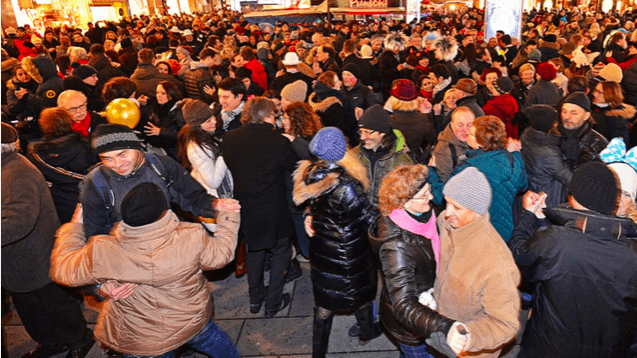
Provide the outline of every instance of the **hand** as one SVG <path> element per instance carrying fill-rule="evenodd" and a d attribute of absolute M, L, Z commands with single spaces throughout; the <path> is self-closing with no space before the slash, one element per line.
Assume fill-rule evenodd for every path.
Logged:
<path fill-rule="evenodd" d="M 355 109 L 355 115 L 357 120 L 359 120 L 362 116 L 364 112 L 363 108 L 357 107 Z"/>
<path fill-rule="evenodd" d="M 521 142 L 518 140 L 512 138 L 508 138 L 507 146 L 507 150 L 510 152 L 520 151 L 521 147 Z"/>
<path fill-rule="evenodd" d="M 431 167 L 436 167 L 436 162 L 435 157 L 436 156 L 432 155 L 428 163 L 428 166 Z"/>
<path fill-rule="evenodd" d="M 311 216 L 306 216 L 304 220 L 304 224 L 306 233 L 307 233 L 308 237 L 312 237 L 315 235 L 315 231 L 312 225 L 313 219 L 313 217 Z"/>
<path fill-rule="evenodd" d="M 126 283 L 120 284 L 115 281 L 107 281 L 99 287 L 99 292 L 103 297 L 108 298 L 115 300 L 123 299 L 128 297 L 132 295 L 135 289 L 139 285 L 131 283 Z"/>
<path fill-rule="evenodd" d="M 72 217 L 71 222 L 76 223 L 83 224 L 83 209 L 81 204 L 79 202 L 76 207 L 76 209 Z"/>
<path fill-rule="evenodd" d="M 111 61 L 110 63 L 112 67 L 118 68 L 121 67 L 121 64 L 117 62 Z"/>
<path fill-rule="evenodd" d="M 632 55 L 637 54 L 637 48 L 636 48 L 632 46 L 629 49 L 629 55 Z"/>
<path fill-rule="evenodd" d="M 277 72 L 275 77 L 278 77 L 284 75 L 286 73 L 285 69 L 281 69 L 283 70 L 280 70 Z"/>
<path fill-rule="evenodd" d="M 212 87 L 208 86 L 210 85 L 206 85 L 203 87 L 203 91 L 207 94 L 211 96 L 215 94 L 216 88 Z"/>
<path fill-rule="evenodd" d="M 545 216 L 542 209 L 546 207 L 546 202 L 547 194 L 542 192 L 540 193 L 536 193 L 529 190 L 524 194 L 523 199 L 523 208 L 535 214 L 539 219 L 543 219 Z"/>
<path fill-rule="evenodd" d="M 459 322 L 455 322 L 450 329 L 448 333 L 446 341 L 449 346 L 453 351 L 455 353 L 458 355 L 467 347 L 470 340 L 470 335 L 466 326 Z"/>
<path fill-rule="evenodd" d="M 418 97 L 419 109 L 420 112 L 424 114 L 430 113 L 432 110 L 432 105 L 427 99 L 422 97 Z"/>
<path fill-rule="evenodd" d="M 15 94 L 18 100 L 20 100 L 26 95 L 27 91 L 27 89 L 26 88 L 22 88 L 22 89 L 15 91 Z"/>
<path fill-rule="evenodd" d="M 397 70 L 400 71 L 402 71 L 403 67 L 404 69 L 404 64 L 400 64 L 397 66 Z"/>
<path fill-rule="evenodd" d="M 282 135 L 288 139 L 289 141 L 290 139 L 290 142 L 294 141 L 295 138 L 296 137 L 290 134 L 284 133 Z"/>
<path fill-rule="evenodd" d="M 314 62 L 313 67 L 313 71 L 317 74 L 323 73 L 322 72 L 322 70 L 318 62 Z"/>
<path fill-rule="evenodd" d="M 220 199 L 215 199 L 213 203 L 213 206 L 214 210 L 219 211 L 240 212 L 241 207 L 239 203 L 236 199 L 228 198 L 222 198 Z"/>
<path fill-rule="evenodd" d="M 146 105 L 148 100 L 148 97 L 145 95 L 141 95 L 138 99 L 138 100 L 141 106 L 142 105 Z"/>
<path fill-rule="evenodd" d="M 437 104 L 433 106 L 433 110 L 435 115 L 440 115 L 442 111 L 442 105 L 439 103 L 437 103 Z"/>
<path fill-rule="evenodd" d="M 151 136 L 157 136 L 159 135 L 161 131 L 161 127 L 158 127 L 151 122 L 148 122 L 144 127 L 146 135 Z"/>

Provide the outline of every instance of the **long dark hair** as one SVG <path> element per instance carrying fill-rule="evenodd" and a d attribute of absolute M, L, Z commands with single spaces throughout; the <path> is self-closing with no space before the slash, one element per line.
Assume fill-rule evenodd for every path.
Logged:
<path fill-rule="evenodd" d="M 184 167 L 189 171 L 193 169 L 187 154 L 187 148 L 191 141 L 197 145 L 205 149 L 209 149 L 213 153 L 214 157 L 210 159 L 215 160 L 220 154 L 219 143 L 212 134 L 210 134 L 202 129 L 201 125 L 193 126 L 187 124 L 179 131 L 178 142 L 178 155 Z"/>

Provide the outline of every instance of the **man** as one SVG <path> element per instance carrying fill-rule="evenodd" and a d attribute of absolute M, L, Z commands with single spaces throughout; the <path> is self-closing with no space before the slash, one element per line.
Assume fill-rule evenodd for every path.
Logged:
<path fill-rule="evenodd" d="M 520 51 L 518 53 L 511 63 L 511 68 L 517 68 L 528 61 L 528 56 L 530 52 L 536 49 L 537 49 L 538 45 L 536 41 L 534 40 L 529 40 L 524 44 L 524 48 Z"/>
<path fill-rule="evenodd" d="M 633 223 L 630 219 L 619 218 L 614 215 L 621 192 L 615 174 L 604 163 L 587 163 L 575 170 L 570 185 L 569 206 L 542 209 L 545 195 L 528 192 L 523 199 L 524 209 L 509 245 L 525 280 L 535 286 L 532 313 L 526 326 L 518 357 L 630 357 L 629 346 L 635 342 L 637 325 L 637 241 L 627 238 L 626 234 Z M 539 231 L 545 215 L 553 224 Z"/>
<path fill-rule="evenodd" d="M 74 90 L 66 90 L 59 95 L 57 102 L 57 106 L 65 109 L 73 115 L 74 122 L 72 125 L 72 129 L 86 138 L 90 139 L 98 125 L 107 123 L 106 119 L 97 113 L 89 110 L 88 107 L 87 97 L 82 92 Z"/>
<path fill-rule="evenodd" d="M 210 71 L 210 67 L 215 64 L 215 56 L 218 56 L 212 49 L 205 49 L 200 54 L 200 62 L 192 61 L 189 69 L 184 76 L 184 81 L 186 88 L 186 97 L 195 99 L 199 99 L 209 104 L 212 104 L 215 85 L 215 81 Z"/>
<path fill-rule="evenodd" d="M 194 58 L 198 57 L 203 48 L 204 44 L 199 41 L 195 39 L 193 32 L 189 29 L 185 29 L 183 34 L 184 38 L 184 40 L 182 40 L 181 44 L 190 46 L 192 50 L 192 57 Z"/>
<path fill-rule="evenodd" d="M 32 94 L 27 92 L 23 98 L 24 100 L 34 106 L 39 113 L 42 109 L 56 106 L 56 102 L 59 95 L 63 90 L 63 79 L 59 76 L 56 65 L 50 57 L 43 56 L 37 57 L 26 57 L 23 61 L 22 65 L 32 78 L 34 78 L 39 84 L 35 94 Z"/>
<path fill-rule="evenodd" d="M 60 45 L 59 39 L 55 38 L 55 36 L 53 30 L 46 30 L 44 36 L 43 42 L 43 46 L 47 48 L 48 51 L 52 58 L 53 59 L 55 59 L 57 54 L 56 47 Z"/>
<path fill-rule="evenodd" d="M 303 81 L 307 84 L 307 88 L 312 88 L 312 86 L 314 79 L 299 71 L 298 66 L 301 62 L 297 53 L 293 52 L 286 53 L 284 58 L 281 62 L 284 67 L 284 71 L 273 80 L 269 88 L 281 92 L 284 87 L 299 80 Z M 306 97 L 302 100 L 306 100 L 309 93 L 306 93 Z"/>
<path fill-rule="evenodd" d="M 318 48 L 316 54 L 316 61 L 313 65 L 314 72 L 318 75 L 324 72 L 331 71 L 336 73 L 340 73 L 340 68 L 336 62 L 335 58 L 336 54 L 334 47 L 327 45 L 323 45 Z"/>
<path fill-rule="evenodd" d="M 215 237 L 211 237 L 200 224 L 180 222 L 176 214 L 170 210 L 161 188 L 153 183 L 146 182 L 137 185 L 123 198 L 121 206 L 122 220 L 112 234 L 96 236 L 86 243 L 81 218 L 81 208 L 77 210 L 72 221 L 61 228 L 52 257 L 51 275 L 56 281 L 69 286 L 88 285 L 107 282 L 134 282 L 134 292 L 124 300 L 110 299 L 100 312 L 96 332 L 97 337 L 106 347 L 129 356 L 141 357 L 158 356 L 171 353 L 184 343 L 212 357 L 240 357 L 237 349 L 227 335 L 212 321 L 213 303 L 203 270 L 219 269 L 233 260 L 239 225 L 239 210 L 221 211 L 217 217 Z"/>
<path fill-rule="evenodd" d="M 87 238 L 99 234 L 108 234 L 114 224 L 122 219 L 120 207 L 123 198 L 135 185 L 145 182 L 151 182 L 160 186 L 167 200 L 178 204 L 182 209 L 207 218 L 215 217 L 217 205 L 236 204 L 233 199 L 216 199 L 208 194 L 204 188 L 179 164 L 167 156 L 147 155 L 141 151 L 141 142 L 135 133 L 127 126 L 116 124 L 106 124 L 98 127 L 93 135 L 92 146 L 102 161 L 102 165 L 93 169 L 87 176 L 81 185 L 80 199 L 83 209 L 83 222 Z"/>
<path fill-rule="evenodd" d="M 484 174 L 474 167 L 468 167 L 450 179 L 444 187 L 443 192 L 447 205 L 446 209 L 438 218 L 438 226 L 440 230 L 440 261 L 433 295 L 440 314 L 463 323 L 466 327 L 466 335 L 459 335 L 455 332 L 449 332 L 445 340 L 457 355 L 465 356 L 462 351 L 473 357 L 498 357 L 502 346 L 514 338 L 520 328 L 519 316 L 520 302 L 517 287 L 520 281 L 520 273 L 508 248 L 489 220 L 488 210 L 491 203 L 492 190 L 488 181 Z"/>
<path fill-rule="evenodd" d="M 88 64 L 96 69 L 98 73 L 98 76 L 102 83 L 106 83 L 111 79 L 115 77 L 126 76 L 126 74 L 120 67 L 116 67 L 112 65 L 110 60 L 105 54 L 105 50 L 103 45 L 98 43 L 91 46 L 89 55 L 89 59 Z"/>
<path fill-rule="evenodd" d="M 363 85 L 368 86 L 372 85 L 372 73 L 373 69 L 369 61 L 363 59 L 358 57 L 356 51 L 356 40 L 350 39 L 344 42 L 342 52 L 344 56 L 342 63 L 344 69 L 346 65 L 351 63 L 357 65 L 360 71 L 360 75 L 356 77 L 359 78 Z"/>
<path fill-rule="evenodd" d="M 342 74 L 343 82 L 343 100 L 349 103 L 349 108 L 354 108 L 354 113 L 357 119 L 360 119 L 366 109 L 376 104 L 379 104 L 378 98 L 371 89 L 362 83 L 359 79 L 361 76 L 360 68 L 355 63 L 351 62 L 344 65 Z"/>
<path fill-rule="evenodd" d="M 413 164 L 413 160 L 404 151 L 396 152 L 396 145 L 397 138 L 390 126 L 390 116 L 379 103 L 365 110 L 359 121 L 360 144 L 353 149 L 355 155 L 357 155 L 362 164 L 366 167 L 370 181 L 371 204 L 376 208 L 378 207 L 379 191 L 382 180 L 392 169 L 402 164 Z"/>
<path fill-rule="evenodd" d="M 98 83 L 101 84 L 98 75 L 98 71 L 90 65 L 79 65 L 73 69 L 71 76 L 67 76 L 63 81 L 63 86 L 64 90 L 74 90 L 81 91 L 86 96 L 89 110 L 94 111 L 102 111 L 104 108 L 104 102 L 101 93 L 102 86 L 98 86 Z"/>
<path fill-rule="evenodd" d="M 606 138 L 592 128 L 591 120 L 592 120 L 590 99 L 582 92 L 573 92 L 566 97 L 561 107 L 560 114 L 560 120 L 558 126 L 559 131 L 562 135 L 562 140 L 560 148 L 565 158 L 571 169 L 590 161 L 599 161 L 599 153 L 607 146 L 608 142 Z"/>
<path fill-rule="evenodd" d="M 247 243 L 247 261 L 250 304 L 250 312 L 257 315 L 265 301 L 265 317 L 272 317 L 289 305 L 291 295 L 282 293 L 285 280 L 285 272 L 291 259 L 291 247 L 290 240 L 294 230 L 288 208 L 284 176 L 293 171 L 299 158 L 288 140 L 276 131 L 276 106 L 273 101 L 263 97 L 256 97 L 246 104 L 242 118 L 244 125 L 225 134 L 221 146 L 222 155 L 233 176 L 235 186 L 234 191 L 235 198 L 241 203 L 242 231 Z M 263 281 L 265 258 L 268 251 L 272 252 L 272 261 L 269 287 L 266 291 Z"/>
<path fill-rule="evenodd" d="M 223 137 L 225 133 L 241 126 L 241 115 L 245 105 L 246 95 L 247 90 L 243 82 L 237 79 L 228 77 L 223 80 L 219 84 L 218 89 L 219 103 L 215 103 L 213 109 L 217 118 L 217 129 L 214 135 L 219 138 Z"/>
<path fill-rule="evenodd" d="M 477 92 L 477 85 L 475 81 L 471 79 L 465 78 L 459 80 L 457 84 L 452 87 L 458 90 L 458 98 L 456 102 L 456 106 L 459 107 L 463 106 L 469 108 L 473 113 L 476 119 L 477 118 L 485 115 L 483 109 L 477 104 L 475 96 Z"/>
<path fill-rule="evenodd" d="M 179 86 L 181 85 L 175 77 L 169 74 L 160 73 L 154 65 L 155 61 L 155 55 L 152 49 L 146 48 L 138 52 L 138 65 L 134 73 L 130 77 L 137 87 L 137 95 L 144 95 L 150 98 L 155 98 L 157 85 L 163 81 L 169 81 Z"/>
<path fill-rule="evenodd" d="M 437 64 L 432 66 L 431 70 L 428 75 L 430 79 L 432 84 L 434 85 L 433 96 L 431 103 L 434 105 L 441 102 L 444 98 L 445 92 L 452 87 L 452 78 L 450 73 L 448 69 L 445 65 L 441 64 Z"/>
<path fill-rule="evenodd" d="M 451 121 L 438 136 L 438 142 L 432 153 L 432 157 L 434 157 L 436 170 L 443 182 L 446 182 L 456 166 L 463 164 L 467 160 L 466 153 L 470 149 L 467 142 L 471 128 L 476 117 L 473 112 L 469 107 L 458 107 L 452 112 Z"/>
<path fill-rule="evenodd" d="M 25 358 L 48 358 L 68 350 L 67 358 L 84 358 L 94 345 L 93 332 L 88 328 L 78 303 L 49 277 L 51 253 L 55 239 L 55 233 L 60 223 L 51 194 L 42 174 L 27 159 L 17 152 L 18 133 L 14 128 L 3 122 L 1 131 L 2 197 L 2 287 L 10 292 L 17 312 L 29 336 L 38 343 L 37 347 L 22 357 Z"/>

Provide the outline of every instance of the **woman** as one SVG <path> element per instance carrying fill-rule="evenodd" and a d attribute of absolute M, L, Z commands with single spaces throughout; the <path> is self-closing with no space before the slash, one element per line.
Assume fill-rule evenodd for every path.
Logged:
<path fill-rule="evenodd" d="M 311 272 L 315 305 L 312 358 L 320 358 L 326 355 L 333 317 L 336 311 L 355 311 L 357 321 L 361 327 L 360 339 L 362 344 L 383 334 L 380 325 L 374 322 L 372 303 L 375 297 L 377 281 L 375 264 L 367 236 L 368 227 L 373 218 L 367 193 L 369 181 L 364 167 L 352 152 L 348 151 L 345 138 L 340 130 L 334 127 L 327 127 L 319 131 L 310 144 L 310 151 L 319 158 L 317 162 L 301 161 L 294 175 L 294 202 L 298 205 L 308 202 L 308 215 L 305 222 L 307 234 L 311 237 L 310 246 Z"/>
<path fill-rule="evenodd" d="M 635 168 L 637 163 L 634 159 L 637 151 L 634 147 L 626 152 L 626 145 L 622 139 L 615 138 L 610 141 L 608 145 L 600 154 L 600 158 L 603 162 L 608 163 L 608 167 L 615 173 L 619 181 L 621 192 L 618 202 L 618 206 L 616 216 L 621 217 L 627 217 L 634 221 L 633 229 L 637 229 L 637 205 L 635 201 L 637 197 L 637 173 Z"/>
<path fill-rule="evenodd" d="M 165 74 L 173 75 L 173 73 L 170 64 L 167 63 L 169 62 L 164 61 L 160 61 L 155 64 L 155 65 L 157 69 L 160 73 Z"/>
<path fill-rule="evenodd" d="M 518 135 L 519 129 L 517 123 L 513 123 L 513 118 L 519 110 L 517 102 L 514 97 L 510 94 L 514 87 L 514 82 L 507 77 L 500 77 L 495 82 L 491 88 L 491 92 L 493 96 L 483 107 L 485 115 L 492 115 L 498 117 L 505 125 L 507 136 L 511 138 L 518 139 Z"/>
<path fill-rule="evenodd" d="M 433 111 L 434 121 L 436 129 L 436 133 L 442 132 L 446 126 L 450 123 L 451 119 L 451 115 L 453 111 L 457 107 L 456 103 L 460 96 L 459 90 L 452 88 L 445 92 L 442 102 L 435 104 L 432 109 Z"/>
<path fill-rule="evenodd" d="M 308 98 L 308 102 L 312 108 L 319 116 L 324 127 L 333 126 L 339 128 L 345 135 L 352 146 L 358 143 L 357 123 L 352 109 L 345 108 L 341 90 L 342 86 L 342 82 L 334 71 L 327 71 L 320 75 L 313 87 L 315 91 Z"/>
<path fill-rule="evenodd" d="M 511 236 L 513 228 L 513 201 L 517 193 L 527 188 L 527 174 L 519 149 L 519 142 L 512 140 L 507 142 L 506 130 L 504 125 L 500 119 L 494 116 L 484 116 L 476 119 L 471 127 L 467 142 L 467 144 L 473 149 L 467 152 L 467 159 L 465 163 L 456 167 L 451 177 L 460 172 L 467 167 L 471 166 L 475 167 L 485 175 L 488 180 L 493 192 L 492 202 L 489 209 L 490 222 L 498 232 L 504 241 L 508 242 Z M 430 171 L 430 179 L 434 196 L 433 202 L 441 206 L 443 197 L 442 192 L 443 184 L 435 169 Z M 435 158 L 432 163 L 435 168 Z"/>
<path fill-rule="evenodd" d="M 432 332 L 441 331 L 446 335 L 455 321 L 437 314 L 435 304 L 424 305 L 419 302 L 420 295 L 431 295 L 439 263 L 440 240 L 436 226 L 436 216 L 430 205 L 431 194 L 427 167 L 421 164 L 400 166 L 391 171 L 383 180 L 379 194 L 379 206 L 382 216 L 377 227 L 370 227 L 370 241 L 374 252 L 379 255 L 384 281 L 380 299 L 379 312 L 380 319 L 386 329 L 398 343 L 401 351 L 401 358 L 433 357 L 426 351 L 427 345 L 423 342 Z"/>
<path fill-rule="evenodd" d="M 181 110 L 179 107 L 179 102 L 182 98 L 180 90 L 174 83 L 167 81 L 162 81 L 157 85 L 156 92 L 156 103 L 148 121 L 145 127 L 145 132 L 149 144 L 155 147 L 165 150 L 166 154 L 176 160 L 179 160 L 177 147 L 178 133 L 185 124 Z"/>
<path fill-rule="evenodd" d="M 12 72 L 13 76 L 7 83 L 7 90 L 6 95 L 8 108 L 10 113 L 18 117 L 18 119 L 22 121 L 29 117 L 35 118 L 38 114 L 35 108 L 26 101 L 27 96 L 24 95 L 31 92 L 34 96 L 39 84 L 30 76 L 24 68 L 20 66 L 15 66 Z"/>
<path fill-rule="evenodd" d="M 212 195 L 216 197 L 227 198 L 233 197 L 233 179 L 221 155 L 218 142 L 213 135 L 216 127 L 216 118 L 212 109 L 200 100 L 184 99 L 181 109 L 186 124 L 179 133 L 179 156 L 184 167 L 191 172 L 192 177 L 196 180 Z"/>
<path fill-rule="evenodd" d="M 73 115 L 65 109 L 54 107 L 43 110 L 38 120 L 43 134 L 42 140 L 29 144 L 28 158 L 42 173 L 50 185 L 50 189 L 59 218 L 63 224 L 70 221 L 76 208 L 79 198 L 79 185 L 92 166 L 98 162 L 98 158 L 93 152 L 87 139 L 76 132 L 72 130 L 73 120 Z"/>
<path fill-rule="evenodd" d="M 617 82 L 605 81 L 597 84 L 592 94 L 592 99 L 591 114 L 595 123 L 592 127 L 609 140 L 618 137 L 622 138 L 628 144 L 629 134 L 628 123 L 632 123 L 635 119 L 635 116 L 637 112 L 634 106 L 623 103 L 624 98 L 621 87 Z"/>
<path fill-rule="evenodd" d="M 484 106 L 492 96 L 492 92 L 493 84 L 502 74 L 500 70 L 494 67 L 490 67 L 484 70 L 480 78 L 480 84 L 484 86 L 477 92 L 476 97 L 476 101 L 480 107 Z"/>
<path fill-rule="evenodd" d="M 186 48 L 182 46 L 178 46 L 176 50 L 176 55 L 179 62 L 180 68 L 177 74 L 178 78 L 183 81 L 185 74 L 189 71 L 191 62 L 193 61 L 191 55 L 190 51 Z"/>

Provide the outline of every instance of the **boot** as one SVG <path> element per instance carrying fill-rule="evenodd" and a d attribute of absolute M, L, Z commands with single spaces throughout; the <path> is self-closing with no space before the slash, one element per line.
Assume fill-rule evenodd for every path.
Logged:
<path fill-rule="evenodd" d="M 365 345 L 374 339 L 378 337 L 383 333 L 382 328 L 379 322 L 374 322 L 373 307 L 372 301 L 363 306 L 356 310 L 355 315 L 358 322 L 360 326 L 359 345 Z"/>
<path fill-rule="evenodd" d="M 312 358 L 325 358 L 328 349 L 329 337 L 331 330 L 334 313 L 331 311 L 317 306 L 315 309 L 313 329 L 313 339 Z"/>
<path fill-rule="evenodd" d="M 247 270 L 246 258 L 247 242 L 245 241 L 240 241 L 237 248 L 236 253 L 236 258 L 235 262 L 236 266 L 235 273 L 237 278 L 241 278 L 246 274 Z"/>

